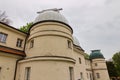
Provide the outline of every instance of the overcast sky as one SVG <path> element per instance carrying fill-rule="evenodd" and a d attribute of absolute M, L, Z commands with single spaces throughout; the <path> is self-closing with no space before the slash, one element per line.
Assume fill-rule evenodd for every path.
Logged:
<path fill-rule="evenodd" d="M 24 25 L 28 22 L 34 21 L 34 20 L 38 14 L 35 13 L 37 12 L 45 9 L 56 8 L 63 8 L 63 10 L 61 12 L 66 18 L 69 22 L 74 31 L 74 34 L 78 39 L 82 48 L 84 49 L 86 53 L 90 54 L 91 50 L 97 49 L 101 49 L 101 51 L 104 55 L 106 59 L 108 59 L 112 57 L 114 53 L 120 51 L 120 0 L 0 0 L 0 10 L 2 11 L 6 11 L 6 12 L 8 16 L 12 21 L 12 26 L 18 28 L 23 25 Z"/>

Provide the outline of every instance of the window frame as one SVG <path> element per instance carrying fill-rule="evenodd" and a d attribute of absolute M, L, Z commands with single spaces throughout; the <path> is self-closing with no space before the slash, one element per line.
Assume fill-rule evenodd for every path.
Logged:
<path fill-rule="evenodd" d="M 16 47 L 22 48 L 23 40 L 24 39 L 17 38 Z"/>
<path fill-rule="evenodd" d="M 2 43 L 6 43 L 7 38 L 8 34 L 1 32 L 0 33 L 0 37 L 1 35 L 0 42 Z"/>
<path fill-rule="evenodd" d="M 83 74 L 84 73 L 80 72 L 80 78 L 83 79 Z"/>
<path fill-rule="evenodd" d="M 87 79 L 89 79 L 89 73 L 87 73 Z"/>
<path fill-rule="evenodd" d="M 33 48 L 34 46 L 34 40 L 33 38 L 30 42 L 30 48 Z"/>
<path fill-rule="evenodd" d="M 74 80 L 74 68 L 73 67 L 69 67 L 70 79 L 70 80 Z"/>
<path fill-rule="evenodd" d="M 81 62 L 81 58 L 79 56 L 79 64 L 83 63 Z"/>
<path fill-rule="evenodd" d="M 100 73 L 96 73 L 96 78 L 99 79 L 100 79 Z"/>
<path fill-rule="evenodd" d="M 30 80 L 31 68 L 32 67 L 25 67 L 25 79 L 23 80 Z"/>
<path fill-rule="evenodd" d="M 67 40 L 68 48 L 72 48 L 72 42 L 69 40 Z"/>
<path fill-rule="evenodd" d="M 95 66 L 98 66 L 97 62 L 96 64 L 95 62 Z"/>

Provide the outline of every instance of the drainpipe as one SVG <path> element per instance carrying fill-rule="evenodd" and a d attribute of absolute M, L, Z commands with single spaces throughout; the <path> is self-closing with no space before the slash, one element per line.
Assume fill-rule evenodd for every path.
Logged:
<path fill-rule="evenodd" d="M 16 76 L 18 64 L 19 61 L 24 59 L 24 57 L 21 58 L 16 61 L 16 62 L 14 75 L 14 80 L 16 79 Z M 23 51 L 25 52 L 26 43 L 29 36 L 29 33 L 27 33 L 27 37 L 26 35 L 24 46 Z M 26 55 L 25 54 L 25 56 L 26 56 Z"/>
<path fill-rule="evenodd" d="M 16 80 L 16 76 L 18 64 L 19 61 L 24 59 L 25 58 L 21 58 L 16 61 L 16 62 L 14 75 L 14 80 Z"/>

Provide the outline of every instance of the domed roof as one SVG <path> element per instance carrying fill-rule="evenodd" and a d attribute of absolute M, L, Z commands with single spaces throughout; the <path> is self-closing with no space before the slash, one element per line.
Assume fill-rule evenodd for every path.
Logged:
<path fill-rule="evenodd" d="M 104 58 L 103 54 L 99 51 L 101 50 L 92 50 L 92 52 L 89 57 L 91 59 Z"/>
<path fill-rule="evenodd" d="M 73 44 L 77 46 L 80 46 L 79 40 L 74 36 L 73 37 Z"/>
<path fill-rule="evenodd" d="M 54 8 L 56 9 L 50 9 L 44 10 L 40 12 L 38 12 L 39 14 L 36 18 L 34 22 L 35 23 L 42 21 L 49 20 L 59 21 L 64 23 L 68 24 L 68 22 L 63 15 L 61 15 L 59 11 L 63 9 L 58 9 Z"/>

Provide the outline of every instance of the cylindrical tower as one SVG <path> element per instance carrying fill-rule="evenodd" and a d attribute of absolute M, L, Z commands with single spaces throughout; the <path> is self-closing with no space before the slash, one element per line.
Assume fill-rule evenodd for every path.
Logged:
<path fill-rule="evenodd" d="M 110 80 L 109 77 L 107 68 L 105 59 L 101 52 L 99 51 L 101 50 L 92 50 L 92 53 L 91 51 L 90 57 L 92 64 L 93 78 L 93 80 Z"/>
<path fill-rule="evenodd" d="M 35 20 L 34 23 L 31 27 L 29 31 L 29 36 L 26 43 L 25 54 L 26 52 L 26 57 L 25 59 L 20 61 L 19 64 L 20 65 L 19 70 L 18 68 L 20 74 L 19 75 L 17 78 L 17 80 L 29 80 L 27 79 L 34 80 L 74 80 L 74 68 L 73 68 L 75 61 L 73 57 L 73 44 L 72 33 L 73 33 L 72 29 L 69 25 L 67 21 L 64 17 L 64 16 L 60 14 L 59 9 L 50 9 L 46 10 L 40 11 L 38 16 Z M 64 78 L 63 76 L 64 74 Z"/>

